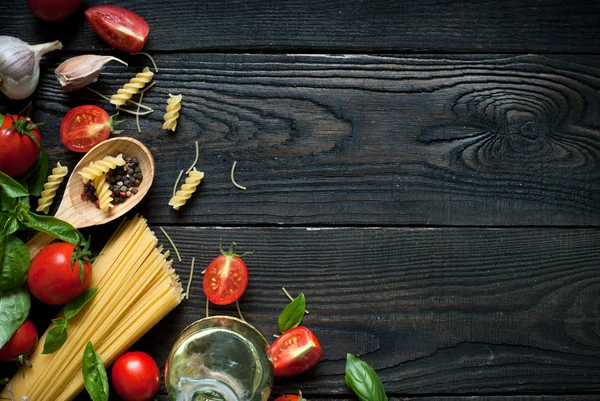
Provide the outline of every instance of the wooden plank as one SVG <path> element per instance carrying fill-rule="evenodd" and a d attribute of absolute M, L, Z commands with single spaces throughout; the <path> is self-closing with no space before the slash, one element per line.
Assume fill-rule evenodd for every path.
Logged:
<path fill-rule="evenodd" d="M 188 281 L 191 258 L 196 256 L 196 273 L 200 272 L 218 253 L 218 242 L 237 241 L 239 251 L 255 251 L 246 258 L 251 278 L 247 292 L 240 301 L 245 318 L 270 338 L 276 331 L 278 314 L 287 302 L 280 289 L 285 286 L 292 294 L 305 293 L 310 313 L 302 323 L 317 333 L 325 352 L 323 361 L 309 373 L 276 382 L 278 391 L 300 388 L 308 395 L 343 398 L 348 396 L 343 377 L 346 353 L 358 355 L 377 370 L 390 396 L 529 394 L 595 394 L 600 385 L 600 326 L 598 297 L 600 293 L 600 229 L 399 229 L 391 228 L 369 229 L 350 228 L 328 229 L 294 228 L 211 228 L 170 226 L 165 228 L 178 246 L 183 260 L 174 264 L 185 285 Z M 183 327 L 204 316 L 205 301 L 200 274 L 195 274 L 189 299 L 157 325 L 134 347 L 151 353 L 162 367 L 170 347 Z M 52 314 L 34 306 L 36 321 L 42 328 Z M 233 307 L 211 307 L 211 313 L 236 313 Z M 156 228 L 158 238 L 170 249 L 161 232 Z M 103 240 L 94 230 L 95 240 L 99 245 Z"/>
<path fill-rule="evenodd" d="M 141 121 L 143 133 L 138 135 L 133 117 L 127 115 L 126 134 L 144 141 L 155 155 L 158 168 L 155 185 L 141 210 L 155 223 L 199 224 L 380 225 L 600 225 L 600 68 L 600 57 L 483 56 L 352 56 L 169 54 L 156 56 L 161 69 L 155 76 L 157 83 L 143 100 L 157 111 Z M 59 160 L 73 167 L 79 156 L 65 149 L 58 138 L 61 119 L 73 106 L 96 101 L 108 110 L 115 110 L 87 90 L 65 95 L 58 87 L 52 69 L 69 54 L 50 54 L 34 99 L 36 120 L 49 122 L 42 132 L 53 163 Z M 192 164 L 196 139 L 202 153 L 197 167 L 207 175 L 195 197 L 177 213 L 167 206 L 178 172 Z M 142 56 L 126 58 L 133 66 L 110 65 L 94 88 L 111 95 L 147 62 Z M 182 93 L 185 99 L 176 134 L 160 130 L 168 93 Z M 249 190 L 236 190 L 229 179 L 232 161 L 238 161 L 236 179 Z M 0 100 L 0 108 L 16 111 L 26 103 Z"/>
<path fill-rule="evenodd" d="M 600 4 L 596 1 L 579 1 L 575 2 L 523 0 L 487 1 L 468 0 L 462 1 L 418 0 L 389 1 L 335 0 L 325 2 L 317 0 L 272 0 L 256 2 L 241 0 L 204 1 L 200 2 L 186 1 L 178 3 L 176 7 L 167 2 L 136 0 L 125 0 L 118 3 L 140 14 L 150 24 L 150 37 L 146 49 L 153 51 L 161 50 L 178 51 L 258 51 L 361 52 L 416 51 L 441 52 L 598 53 L 600 49 L 597 39 L 600 35 Z M 30 41 L 37 41 L 60 38 L 72 50 L 109 49 L 93 32 L 80 12 L 74 17 L 62 23 L 47 23 L 35 20 L 23 1 L 5 0 L 0 3 L 0 13 L 11 16 L 3 22 L 2 34 L 17 36 Z M 105 3 L 99 0 L 86 1 L 89 6 Z"/>

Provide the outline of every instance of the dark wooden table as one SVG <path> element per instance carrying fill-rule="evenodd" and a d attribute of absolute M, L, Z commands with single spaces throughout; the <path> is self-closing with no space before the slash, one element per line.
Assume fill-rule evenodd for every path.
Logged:
<path fill-rule="evenodd" d="M 153 227 L 164 226 L 182 251 L 183 261 L 175 266 L 186 283 L 192 256 L 204 267 L 217 253 L 219 240 L 238 242 L 240 249 L 255 251 L 247 260 L 252 280 L 240 304 L 247 319 L 269 336 L 276 331 L 277 315 L 287 302 L 279 288 L 306 293 L 310 313 L 304 322 L 317 333 L 325 350 L 324 360 L 307 374 L 276 382 L 275 394 L 301 389 L 310 401 L 355 400 L 343 382 L 346 352 L 360 356 L 377 370 L 391 400 L 432 401 L 600 401 L 600 95 L 600 4 L 596 1 L 504 1 L 222 0 L 173 2 L 128 0 L 117 3 L 142 15 L 151 27 L 146 49 L 158 62 L 157 84 L 143 100 L 157 112 L 141 119 L 141 135 L 130 116 L 124 124 L 126 134 L 142 140 L 156 156 L 157 172 L 151 192 L 136 211 L 146 216 Z M 63 59 L 86 52 L 122 56 L 131 66 L 109 65 L 94 88 L 111 95 L 148 61 L 112 50 L 95 35 L 80 12 L 62 23 L 37 22 L 23 1 L 2 0 L 0 33 L 19 37 L 31 43 L 61 39 L 65 50 L 49 54 L 42 64 L 41 83 L 32 98 L 35 120 L 48 122 L 42 133 L 52 164 L 60 161 L 72 167 L 80 157 L 63 147 L 58 136 L 61 119 L 74 106 L 90 103 L 113 109 L 89 91 L 63 94 L 52 73 Z M 192 296 L 134 346 L 151 353 L 161 365 L 180 330 L 203 315 L 205 302 L 199 275 L 193 283 Z M 194 159 L 194 141 L 200 141 L 199 168 L 207 175 L 196 196 L 178 213 L 167 206 L 177 173 Z M 160 130 L 165 100 L 169 93 L 183 93 L 183 108 L 176 134 Z M 237 180 L 249 189 L 236 190 L 228 177 L 233 161 L 238 161 Z M 16 112 L 26 103 L 0 99 L 1 111 Z M 97 243 L 104 241 L 115 227 L 111 225 L 94 231 Z M 51 316 L 37 312 L 35 321 L 43 330 Z M 234 308 L 220 308 L 220 312 L 235 314 Z M 157 399 L 167 400 L 163 387 Z"/>

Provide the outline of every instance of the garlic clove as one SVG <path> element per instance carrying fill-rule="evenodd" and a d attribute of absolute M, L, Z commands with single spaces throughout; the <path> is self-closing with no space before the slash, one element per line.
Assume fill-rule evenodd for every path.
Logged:
<path fill-rule="evenodd" d="M 60 41 L 56 41 L 37 45 L 31 45 L 17 38 L 9 36 L 0 36 L 0 89 L 5 95 L 11 99 L 24 99 L 31 95 L 34 91 L 39 81 L 39 63 L 43 55 L 54 50 L 62 49 L 62 45 Z"/>
<path fill-rule="evenodd" d="M 82 55 L 68 59 L 62 63 L 56 68 L 55 73 L 57 79 L 64 91 L 73 91 L 84 87 L 96 81 L 98 78 L 104 65 L 113 60 L 117 61 L 127 66 L 127 63 L 115 57 L 110 56 L 90 55 Z"/>

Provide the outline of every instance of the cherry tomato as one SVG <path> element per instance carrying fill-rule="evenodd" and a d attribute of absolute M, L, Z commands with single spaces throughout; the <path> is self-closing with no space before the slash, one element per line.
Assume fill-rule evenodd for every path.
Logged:
<path fill-rule="evenodd" d="M 26 0 L 29 6 L 35 16 L 40 19 L 48 21 L 57 21 L 68 17 L 74 13 L 80 6 L 80 0 Z"/>
<path fill-rule="evenodd" d="M 126 353 L 120 356 L 113 365 L 111 377 L 113 386 L 120 398 L 126 401 L 147 401 L 152 399 L 158 391 L 160 383 L 160 372 L 156 363 L 152 357 L 143 352 L 136 351 Z"/>
<path fill-rule="evenodd" d="M 122 7 L 110 5 L 104 5 L 88 8 L 85 12 L 86 18 L 96 33 L 106 42 L 117 49 L 129 52 L 134 52 L 139 51 L 144 47 L 149 31 L 149 27 L 145 20 L 135 13 Z"/>
<path fill-rule="evenodd" d="M 0 360 L 5 361 L 9 361 L 18 360 L 21 355 L 26 356 L 32 352 L 38 340 L 38 333 L 36 327 L 28 317 L 24 322 L 15 332 L 9 340 L 0 350 Z"/>
<path fill-rule="evenodd" d="M 274 364 L 274 375 L 278 377 L 297 375 L 315 366 L 320 360 L 323 353 L 319 342 L 314 334 L 307 328 L 303 326 L 299 326 L 286 331 L 270 346 Z"/>
<path fill-rule="evenodd" d="M 209 264 L 204 275 L 203 282 L 203 290 L 208 299 L 215 304 L 220 305 L 227 305 L 232 303 L 239 299 L 246 289 L 248 282 L 248 273 L 247 266 L 241 258 L 245 255 L 238 255 L 234 253 L 235 242 L 232 242 L 230 249 L 226 252 L 221 248 L 222 255 L 217 257 Z"/>
<path fill-rule="evenodd" d="M 106 111 L 97 106 L 91 105 L 83 105 L 74 108 L 67 113 L 63 119 L 60 130 L 61 139 L 64 145 L 71 150 L 77 152 L 87 152 L 96 145 L 106 140 L 113 131 L 113 121 Z"/>
<path fill-rule="evenodd" d="M 300 391 L 299 395 L 293 395 L 289 394 L 283 395 L 275 399 L 274 401 L 307 401 L 306 399 L 302 397 L 302 393 Z"/>
<path fill-rule="evenodd" d="M 58 242 L 49 245 L 44 248 L 32 259 L 27 280 L 28 286 L 33 296 L 44 303 L 54 305 L 60 305 L 65 304 L 75 299 L 89 287 L 92 272 L 90 262 L 83 263 L 84 278 L 82 282 L 80 278 L 80 264 L 76 261 L 71 265 L 71 258 L 75 249 L 75 245 L 63 242 Z"/>
<path fill-rule="evenodd" d="M 17 115 L 4 115 L 3 121 L 0 127 L 0 171 L 12 177 L 17 177 L 25 173 L 35 162 L 40 152 L 38 145 L 26 134 L 31 133 L 38 141 L 41 145 L 41 139 L 37 125 L 32 122 L 29 118 Z"/>

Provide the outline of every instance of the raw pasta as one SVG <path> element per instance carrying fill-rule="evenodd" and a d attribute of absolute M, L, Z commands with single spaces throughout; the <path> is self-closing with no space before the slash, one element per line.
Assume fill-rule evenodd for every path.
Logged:
<path fill-rule="evenodd" d="M 135 216 L 132 220 L 122 223 L 100 253 L 100 257 L 94 262 L 90 288 L 98 287 L 98 293 L 77 316 L 69 321 L 68 337 L 64 345 L 53 354 L 42 354 L 43 346 L 49 330 L 42 336 L 30 359 L 33 368 L 24 367 L 14 375 L 10 383 L 0 394 L 5 399 L 39 401 L 68 401 L 74 399 L 84 387 L 82 372 L 82 355 L 87 342 L 91 341 L 107 367 L 180 303 L 183 297 L 183 290 L 179 279 L 172 267 L 172 261 L 168 260 L 168 252 L 163 252 L 161 247 L 157 247 L 157 239 L 143 218 Z"/>
<path fill-rule="evenodd" d="M 41 212 L 47 214 L 49 213 L 49 209 L 52 204 L 58 188 L 63 181 L 65 176 L 68 174 L 68 168 L 63 166 L 59 163 L 57 163 L 57 167 L 53 168 L 51 174 L 48 176 L 47 181 L 44 185 L 41 192 L 41 196 L 38 200 L 38 206 L 36 210 L 37 212 Z"/>
<path fill-rule="evenodd" d="M 165 112 L 164 118 L 165 122 L 163 124 L 162 128 L 170 130 L 175 131 L 177 124 L 177 120 L 179 116 L 179 111 L 181 107 L 182 94 L 176 96 L 169 94 L 170 97 L 167 101 L 166 114 Z"/>
<path fill-rule="evenodd" d="M 170 199 L 169 203 L 175 210 L 179 210 L 180 207 L 183 206 L 196 190 L 204 176 L 204 173 L 198 171 L 194 168 L 193 170 L 189 172 L 188 176 L 185 181 L 185 182 L 172 198 Z"/>
<path fill-rule="evenodd" d="M 118 89 L 117 93 L 111 96 L 110 103 L 115 105 L 118 108 L 124 105 L 128 100 L 148 83 L 152 80 L 154 73 L 150 71 L 148 67 L 145 67 L 143 71 L 139 73 L 126 84 L 122 88 Z"/>
<path fill-rule="evenodd" d="M 109 184 L 106 180 L 106 174 L 103 174 L 93 180 L 95 189 L 96 187 L 96 192 L 98 199 L 99 203 L 99 207 L 102 211 L 107 212 L 112 206 L 113 208 L 111 193 L 112 192 L 109 187 Z"/>
<path fill-rule="evenodd" d="M 108 172 L 110 170 L 114 169 L 118 166 L 122 166 L 126 164 L 126 162 L 121 154 L 115 157 L 107 156 L 101 160 L 94 162 L 90 163 L 88 167 L 83 168 L 79 173 L 85 182 L 92 181 L 97 177 Z"/>

